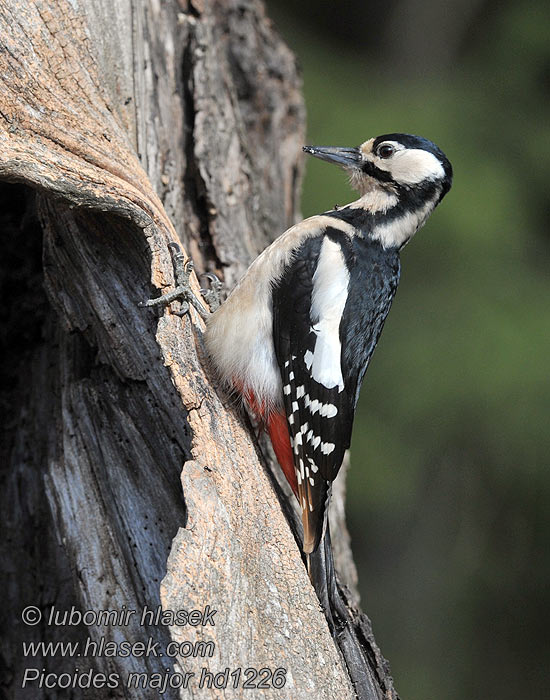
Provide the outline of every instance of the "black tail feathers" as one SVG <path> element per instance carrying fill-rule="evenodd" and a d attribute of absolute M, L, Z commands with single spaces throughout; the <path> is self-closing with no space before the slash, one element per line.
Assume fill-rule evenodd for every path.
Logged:
<path fill-rule="evenodd" d="M 307 556 L 309 577 L 325 613 L 332 634 L 334 634 L 339 621 L 342 617 L 341 610 L 342 602 L 338 591 L 334 566 L 329 526 L 327 522 L 324 536 L 316 550 Z"/>

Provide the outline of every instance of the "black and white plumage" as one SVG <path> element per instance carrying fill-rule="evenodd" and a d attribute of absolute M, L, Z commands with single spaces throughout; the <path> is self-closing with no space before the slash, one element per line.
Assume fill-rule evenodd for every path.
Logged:
<path fill-rule="evenodd" d="M 349 172 L 352 186 L 360 192 L 360 198 L 348 205 L 308 219 L 286 231 L 257 258 L 222 307 L 207 320 L 206 344 L 214 365 L 225 384 L 242 395 L 252 411 L 265 422 L 280 463 L 300 503 L 304 528 L 304 552 L 310 554 L 317 549 L 326 525 L 326 508 L 331 486 L 350 443 L 353 420 L 361 383 L 396 292 L 400 272 L 399 251 L 422 225 L 452 185 L 452 167 L 443 153 L 431 142 L 412 135 L 390 134 L 366 141 L 359 148 L 305 147 L 307 153 L 342 166 Z"/>
<path fill-rule="evenodd" d="M 273 333 L 275 352 L 282 378 L 284 403 L 294 455 L 299 499 L 302 509 L 309 512 L 304 519 L 304 552 L 312 552 L 322 535 L 323 516 L 330 485 L 336 476 L 350 443 L 353 420 L 360 384 L 396 290 L 399 274 L 399 261 L 397 253 L 389 256 L 382 252 L 379 245 L 357 236 L 351 237 L 335 226 L 328 226 L 323 235 L 305 241 L 296 252 L 296 258 L 273 288 Z"/>

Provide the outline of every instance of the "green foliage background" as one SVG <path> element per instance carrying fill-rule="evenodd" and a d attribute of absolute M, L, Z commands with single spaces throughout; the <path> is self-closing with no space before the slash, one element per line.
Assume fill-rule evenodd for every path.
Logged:
<path fill-rule="evenodd" d="M 386 60 L 384 42 L 374 50 L 366 46 L 376 29 L 359 10 L 349 16 L 356 39 L 347 41 L 341 26 L 333 37 L 329 23 L 308 22 L 307 1 L 298 13 L 282 2 L 268 2 L 268 10 L 302 65 L 308 116 L 308 140 L 313 144 L 351 146 L 384 132 L 403 131 L 423 135 L 439 144 L 454 165 L 455 186 L 424 228 L 403 252 L 400 288 L 364 384 L 354 432 L 348 500 L 348 512 L 364 603 L 403 700 L 548 697 L 550 682 L 549 610 L 550 604 L 550 390 L 547 371 L 550 355 L 549 301 L 550 293 L 547 179 L 550 162 L 550 4 L 526 1 L 479 4 L 447 65 L 430 65 L 429 56 L 409 66 Z M 325 163 L 312 160 L 308 162 L 302 204 L 306 216 L 354 199 L 341 171 Z M 388 29 L 388 17 L 382 14 L 378 27 Z M 399 0 L 392 5 L 393 18 L 399 10 Z M 360 39 L 363 21 L 365 46 Z"/>

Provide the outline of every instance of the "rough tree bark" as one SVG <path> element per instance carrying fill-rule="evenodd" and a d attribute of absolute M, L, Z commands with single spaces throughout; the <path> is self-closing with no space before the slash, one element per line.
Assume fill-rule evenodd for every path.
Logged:
<path fill-rule="evenodd" d="M 3 443 L 1 507 L 6 527 L 0 551 L 5 595 L 2 639 L 3 687 L 8 697 L 156 697 L 168 677 L 177 686 L 186 671 L 195 673 L 186 690 L 168 687 L 163 697 L 353 698 L 358 677 L 361 698 L 396 698 L 392 683 L 364 616 L 354 610 L 349 592 L 350 638 L 335 645 L 303 566 L 291 508 L 285 507 L 284 488 L 269 469 L 249 423 L 228 398 L 216 393 L 202 349 L 202 322 L 195 312 L 179 318 L 177 301 L 162 313 L 139 309 L 136 302 L 170 289 L 174 279 L 167 243 L 179 239 L 200 271 L 216 271 L 230 288 L 261 249 L 296 219 L 305 113 L 294 58 L 273 30 L 261 4 L 252 0 L 119 0 L 1 0 L 0 7 L 0 170 L 3 277 Z M 234 675 L 226 689 L 198 689 L 202 667 L 214 672 L 250 668 L 286 669 L 286 686 L 248 691 L 233 689 Z M 159 642 L 149 654 L 23 654 L 23 641 L 97 642 Z M 162 605 L 164 610 L 216 610 L 212 626 L 179 625 L 139 614 Z M 48 624 L 50 612 L 72 610 L 135 611 L 123 625 L 90 617 L 78 624 Z M 354 590 L 354 571 L 342 516 L 343 489 L 340 485 L 334 528 L 342 533 L 337 559 L 342 579 Z M 211 655 L 166 654 L 168 642 L 210 642 Z M 149 686 L 138 690 L 127 687 L 130 672 L 149 673 Z M 35 625 L 23 624 L 21 610 L 35 605 L 43 618 Z M 96 689 L 82 689 L 77 679 L 91 669 L 96 676 Z M 354 668 L 346 643 L 361 649 L 361 668 Z M 38 669 L 39 677 L 22 689 L 25 669 Z M 100 673 L 113 674 L 110 688 L 98 688 Z M 71 673 L 70 688 L 62 689 L 61 673 Z"/>

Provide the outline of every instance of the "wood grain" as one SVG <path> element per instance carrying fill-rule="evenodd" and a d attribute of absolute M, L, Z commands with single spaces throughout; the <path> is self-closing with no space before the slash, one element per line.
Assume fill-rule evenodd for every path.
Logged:
<path fill-rule="evenodd" d="M 202 322 L 196 313 L 179 318 L 177 301 L 160 314 L 138 308 L 137 302 L 170 289 L 174 282 L 168 243 L 178 239 L 194 258 L 198 271 L 214 270 L 232 286 L 258 252 L 296 219 L 305 111 L 294 57 L 276 34 L 260 3 L 249 0 L 200 1 L 6 0 L 0 6 L 0 188 L 5 200 L 3 251 L 16 262 L 3 275 L 10 301 L 2 367 L 9 380 L 1 401 L 4 415 L 2 503 L 7 533 L 0 550 L 7 602 L 1 646 L 8 697 L 21 697 L 21 678 L 30 661 L 20 654 L 23 640 L 158 641 L 163 649 L 172 641 L 214 641 L 213 658 L 99 656 L 87 659 L 85 669 L 118 674 L 121 681 L 108 697 L 158 698 L 156 689 L 131 690 L 124 686 L 129 672 L 155 673 L 261 667 L 288 669 L 285 689 L 260 691 L 264 698 L 354 698 L 349 661 L 333 641 L 305 571 L 289 512 L 279 506 L 281 491 L 245 417 L 227 396 L 218 395 L 202 347 Z M 85 610 L 216 608 L 216 626 L 141 625 L 134 616 L 127 626 L 28 627 L 21 623 L 20 610 L 31 603 L 42 610 L 79 608 Z M 380 684 L 373 697 L 396 697 L 373 638 L 364 654 L 373 661 Z M 241 697 L 244 691 L 199 691 L 192 683 L 187 691 L 168 690 L 164 697 Z M 42 657 L 32 663 L 55 673 L 75 671 L 75 659 Z M 346 538 L 336 556 L 347 581 L 353 586 L 354 569 Z M 46 689 L 34 688 L 33 698 L 52 697 Z M 69 697 L 99 697 L 76 689 Z M 344 533 L 341 490 L 339 528 Z"/>

